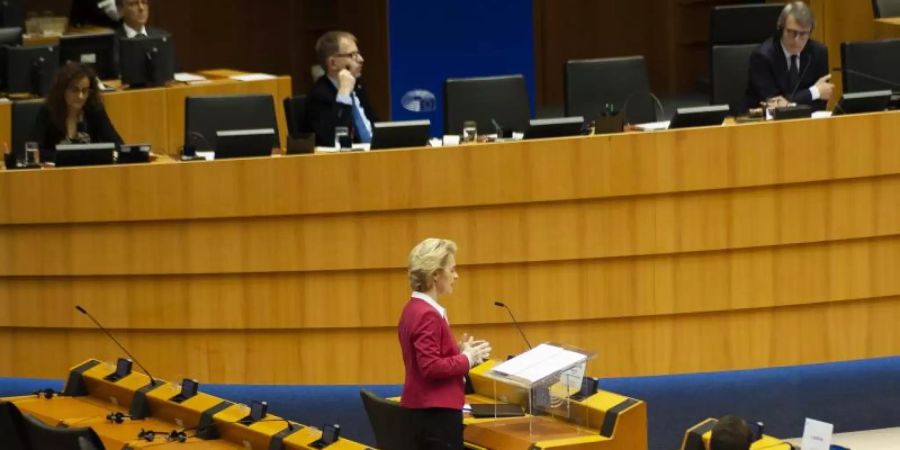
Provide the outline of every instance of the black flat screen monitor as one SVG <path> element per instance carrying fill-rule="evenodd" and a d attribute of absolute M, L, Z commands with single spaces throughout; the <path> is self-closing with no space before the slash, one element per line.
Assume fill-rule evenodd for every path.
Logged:
<path fill-rule="evenodd" d="M 155 37 L 138 37 L 122 39 L 119 41 L 120 47 L 120 68 L 122 83 L 131 87 L 160 86 L 174 79 L 174 59 L 173 44 L 171 36 L 166 35 Z"/>
<path fill-rule="evenodd" d="M 39 96 L 45 96 L 49 90 L 54 75 L 58 68 L 59 62 L 57 47 L 53 46 L 38 46 L 34 47 L 6 47 L 6 64 L 4 77 L 7 93 L 27 93 Z"/>
<path fill-rule="evenodd" d="M 373 123 L 371 146 L 371 150 L 381 149 L 407 147 L 420 147 L 428 144 L 429 136 L 430 120 L 411 120 L 409 121 L 379 122 Z"/>
<path fill-rule="evenodd" d="M 110 31 L 98 33 L 64 35 L 60 38 L 59 49 L 61 63 L 72 61 L 77 62 L 91 66 L 100 78 L 104 80 L 119 78 L 116 57 L 117 42 L 115 33 Z"/>
<path fill-rule="evenodd" d="M 859 113 L 885 111 L 891 101 L 892 94 L 892 90 L 878 90 L 876 91 L 870 91 L 851 93 L 845 93 L 836 105 L 833 111 L 833 115 L 838 115 Z"/>
<path fill-rule="evenodd" d="M 262 129 L 228 130 L 220 130 L 216 132 L 215 159 L 221 159 L 245 157 L 270 156 L 274 147 L 275 139 L 275 130 L 270 128 Z"/>
<path fill-rule="evenodd" d="M 21 45 L 23 41 L 22 40 L 23 29 L 20 27 L 2 27 L 0 30 L 0 46 L 4 45 L 11 46 Z"/>
<path fill-rule="evenodd" d="M 717 126 L 722 124 L 725 118 L 729 114 L 730 108 L 728 104 L 718 105 L 696 107 L 692 107 L 678 108 L 668 127 L 670 129 L 703 126 Z"/>
<path fill-rule="evenodd" d="M 89 165 L 106 165 L 113 164 L 115 145 L 114 143 L 95 143 L 91 144 L 61 144 L 56 146 L 55 158 L 54 161 L 56 167 L 80 166 Z"/>
<path fill-rule="evenodd" d="M 558 118 L 536 119 L 530 120 L 529 127 L 524 134 L 524 139 L 546 138 L 578 135 L 582 134 L 584 123 L 584 118 L 580 116 L 575 117 L 566 117 Z"/>
<path fill-rule="evenodd" d="M 0 27 L 24 27 L 25 20 L 24 5 L 24 0 L 0 0 Z"/>

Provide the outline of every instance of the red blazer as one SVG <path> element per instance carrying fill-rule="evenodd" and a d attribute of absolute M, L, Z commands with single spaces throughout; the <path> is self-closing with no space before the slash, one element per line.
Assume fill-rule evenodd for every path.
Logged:
<path fill-rule="evenodd" d="M 398 332 L 405 368 L 405 380 L 401 400 L 401 406 L 414 409 L 440 407 L 461 410 L 464 404 L 465 396 L 464 376 L 469 370 L 469 359 L 460 352 L 446 320 L 430 305 L 424 301 L 416 298 L 411 298 L 402 312 L 398 326 Z"/>

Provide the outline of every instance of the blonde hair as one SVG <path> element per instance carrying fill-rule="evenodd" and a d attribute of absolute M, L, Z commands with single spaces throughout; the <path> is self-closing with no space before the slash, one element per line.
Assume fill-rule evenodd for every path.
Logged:
<path fill-rule="evenodd" d="M 433 280 L 432 275 L 436 272 L 446 268 L 450 255 L 455 255 L 457 248 L 456 243 L 447 239 L 431 238 L 427 238 L 414 247 L 409 254 L 409 260 L 408 271 L 410 286 L 414 291 L 423 292 L 428 291 L 433 285 Z"/>

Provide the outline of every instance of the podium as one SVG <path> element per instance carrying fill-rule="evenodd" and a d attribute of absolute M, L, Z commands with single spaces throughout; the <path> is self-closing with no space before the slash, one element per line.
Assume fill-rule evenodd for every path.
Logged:
<path fill-rule="evenodd" d="M 587 361 L 595 355 L 591 352 L 556 344 L 541 344 L 533 349 L 506 362 L 488 361 L 472 369 L 470 376 L 475 393 L 467 396 L 467 402 L 472 405 L 506 403 L 519 405 L 525 414 L 518 417 L 486 417 L 478 418 L 468 415 L 463 419 L 465 424 L 464 439 L 468 448 L 481 449 L 595 449 L 647 449 L 646 405 L 643 401 L 600 390 L 578 401 L 572 397 L 580 388 Z"/>
<path fill-rule="evenodd" d="M 3 399 L 12 403 L 24 414 L 29 414 L 51 426 L 78 427 L 91 427 L 99 436 L 105 447 L 111 449 L 133 449 L 150 447 L 162 450 L 169 448 L 216 449 L 286 450 L 313 449 L 312 444 L 322 436 L 322 430 L 292 422 L 269 413 L 261 420 L 247 424 L 241 422 L 250 412 L 249 407 L 201 392 L 179 403 L 175 398 L 181 391 L 180 386 L 158 379 L 154 385 L 147 375 L 133 372 L 115 381 L 106 379 L 116 371 L 116 365 L 91 359 L 71 369 L 63 395 L 47 398 L 32 395 Z M 167 441 L 165 436 L 157 435 L 152 442 L 137 438 L 142 430 L 153 430 L 162 432 L 181 431 L 185 432 L 185 442 Z M 362 450 L 367 446 L 342 438 L 328 446 L 329 450 Z M 111 413 L 121 413 L 126 417 L 119 424 L 106 418 Z"/>

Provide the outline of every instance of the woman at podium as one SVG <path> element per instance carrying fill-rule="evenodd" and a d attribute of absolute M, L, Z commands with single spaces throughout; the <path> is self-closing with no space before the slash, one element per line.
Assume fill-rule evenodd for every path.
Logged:
<path fill-rule="evenodd" d="M 408 272 L 412 294 L 401 315 L 398 327 L 398 333 L 405 369 L 405 377 L 401 401 L 402 406 L 412 411 L 413 421 L 412 428 L 420 448 L 463 449 L 462 407 L 465 401 L 465 389 L 464 376 L 469 369 L 487 359 L 491 350 L 490 344 L 464 335 L 462 341 L 456 342 L 450 330 L 446 310 L 438 301 L 440 297 L 452 294 L 454 286 L 459 277 L 456 271 L 455 255 L 457 248 L 455 242 L 445 239 L 427 238 L 410 251 Z"/>

